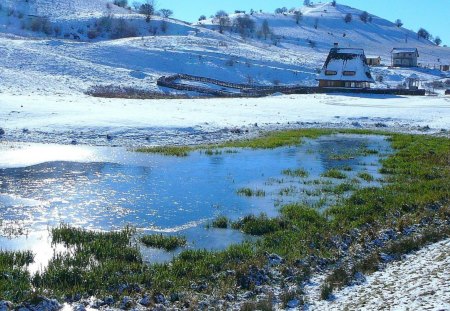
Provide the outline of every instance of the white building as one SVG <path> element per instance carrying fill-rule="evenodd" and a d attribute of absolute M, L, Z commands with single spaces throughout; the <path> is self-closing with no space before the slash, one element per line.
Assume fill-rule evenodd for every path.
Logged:
<path fill-rule="evenodd" d="M 335 47 L 331 49 L 326 61 L 317 79 L 319 82 L 319 87 L 332 87 L 355 88 L 370 88 L 370 84 L 375 82 L 372 77 L 363 49 L 339 48 L 335 44 Z"/>

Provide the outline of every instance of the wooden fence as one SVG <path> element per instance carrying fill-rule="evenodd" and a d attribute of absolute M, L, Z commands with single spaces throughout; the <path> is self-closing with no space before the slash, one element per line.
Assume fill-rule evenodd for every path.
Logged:
<path fill-rule="evenodd" d="M 203 77 L 184 74 L 178 74 L 169 76 L 162 76 L 157 81 L 157 85 L 178 90 L 197 92 L 213 96 L 224 97 L 261 97 L 271 95 L 275 93 L 292 94 L 308 94 L 345 93 L 379 94 L 388 95 L 396 95 L 425 96 L 425 90 L 395 89 L 365 89 L 343 88 L 315 87 L 296 85 L 262 86 L 234 83 Z M 225 89 L 216 89 L 206 86 L 201 86 L 182 83 L 182 80 L 198 82 L 220 86 Z M 233 92 L 224 88 L 238 90 L 240 92 Z"/>

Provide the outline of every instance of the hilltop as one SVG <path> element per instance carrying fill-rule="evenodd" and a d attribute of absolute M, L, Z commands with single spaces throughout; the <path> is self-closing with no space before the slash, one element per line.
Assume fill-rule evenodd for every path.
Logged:
<path fill-rule="evenodd" d="M 427 81 L 442 79 L 442 72 L 432 69 L 440 63 L 450 63 L 450 49 L 436 46 L 428 40 L 418 39 L 416 34 L 380 17 L 370 15 L 370 21 L 364 22 L 359 18 L 363 11 L 338 4 L 334 6 L 330 3 L 301 8 L 302 17 L 297 25 L 293 11 L 282 14 L 255 12 L 251 15 L 237 14 L 230 15 L 230 26 L 238 18 L 245 17 L 253 21 L 255 28 L 244 37 L 232 26 L 219 33 L 216 19 L 211 19 L 192 24 L 174 19 L 155 16 L 147 23 L 144 16 L 101 0 L 62 2 L 46 0 L 32 0 L 24 1 L 0 0 L 0 48 L 3 56 L 0 60 L 1 90 L 11 93 L 23 93 L 36 92 L 41 94 L 58 93 L 68 94 L 84 92 L 93 86 L 100 85 L 128 86 L 161 92 L 167 90 L 156 87 L 156 79 L 162 75 L 181 73 L 200 75 L 235 82 L 254 83 L 267 85 L 280 84 L 293 84 L 316 85 L 316 73 L 321 68 L 330 48 L 336 42 L 342 47 L 353 47 L 364 48 L 367 55 L 381 56 L 383 65 L 390 65 L 390 52 L 393 47 L 418 47 L 420 55 L 419 62 L 430 69 L 423 68 L 398 70 L 381 67 L 372 69 L 374 77 L 379 77 L 378 87 L 395 87 L 414 72 Z M 259 32 L 265 20 L 268 24 L 271 33 L 265 39 Z M 346 14 L 352 14 L 352 21 L 347 23 L 343 20 Z"/>

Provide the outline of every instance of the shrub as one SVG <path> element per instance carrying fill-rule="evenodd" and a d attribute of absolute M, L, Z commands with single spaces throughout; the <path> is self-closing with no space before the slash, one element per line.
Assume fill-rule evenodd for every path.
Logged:
<path fill-rule="evenodd" d="M 97 29 L 90 29 L 87 33 L 88 38 L 90 39 L 94 39 L 98 37 L 99 35 L 99 33 Z"/>
<path fill-rule="evenodd" d="M 116 39 L 122 38 L 133 37 L 137 36 L 137 31 L 136 27 L 133 26 L 128 23 L 125 19 L 121 18 L 117 20 L 114 20 L 113 27 L 111 35 L 111 38 Z"/>
<path fill-rule="evenodd" d="M 220 216 L 213 220 L 213 221 L 211 225 L 214 228 L 219 228 L 226 229 L 228 226 L 228 220 L 226 216 Z"/>
<path fill-rule="evenodd" d="M 347 13 L 344 18 L 344 20 L 346 23 L 350 23 L 352 20 L 352 14 L 348 13 Z"/>

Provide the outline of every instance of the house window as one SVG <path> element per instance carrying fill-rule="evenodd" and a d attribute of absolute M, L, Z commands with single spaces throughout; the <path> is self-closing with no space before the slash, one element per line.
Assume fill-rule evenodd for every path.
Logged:
<path fill-rule="evenodd" d="M 325 75 L 329 76 L 331 75 L 335 75 L 338 73 L 336 71 L 326 70 L 325 73 Z"/>
<path fill-rule="evenodd" d="M 343 74 L 345 76 L 355 76 L 356 74 L 356 72 L 354 71 L 344 71 Z"/>

